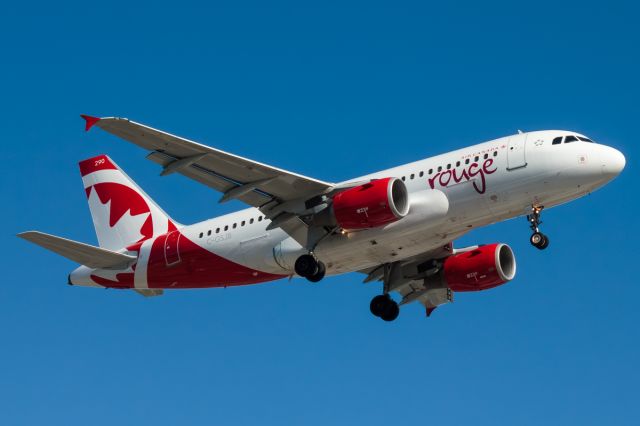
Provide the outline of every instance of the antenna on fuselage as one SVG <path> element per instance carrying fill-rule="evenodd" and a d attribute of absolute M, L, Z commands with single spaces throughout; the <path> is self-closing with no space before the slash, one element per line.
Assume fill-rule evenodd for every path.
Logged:
<path fill-rule="evenodd" d="M 521 130 L 519 129 L 517 130 L 518 134 L 522 134 L 525 133 Z"/>

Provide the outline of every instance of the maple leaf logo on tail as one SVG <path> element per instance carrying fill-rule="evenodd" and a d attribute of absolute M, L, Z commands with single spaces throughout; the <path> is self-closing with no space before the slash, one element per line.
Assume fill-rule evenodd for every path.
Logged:
<path fill-rule="evenodd" d="M 100 246 L 112 250 L 119 250 L 137 242 L 143 241 L 167 232 L 171 219 L 105 154 L 79 162 L 80 169 L 94 225 Z"/>

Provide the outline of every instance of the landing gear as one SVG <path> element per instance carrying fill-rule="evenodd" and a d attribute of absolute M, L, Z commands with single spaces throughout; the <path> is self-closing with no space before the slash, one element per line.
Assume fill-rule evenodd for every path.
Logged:
<path fill-rule="evenodd" d="M 541 250 L 546 249 L 549 244 L 549 238 L 544 234 L 540 232 L 539 227 L 541 223 L 541 212 L 544 207 L 542 206 L 533 206 L 531 214 L 527 215 L 527 219 L 533 232 L 530 238 L 530 241 L 533 246 Z"/>
<path fill-rule="evenodd" d="M 302 255 L 296 260 L 294 268 L 296 273 L 300 276 L 307 278 L 310 282 L 318 282 L 324 278 L 326 272 L 326 268 L 324 264 L 316 259 L 312 254 L 306 254 Z"/>
<path fill-rule="evenodd" d="M 534 232 L 531 237 L 530 240 L 531 244 L 537 248 L 542 250 L 543 249 L 547 248 L 549 244 L 549 238 L 545 235 L 539 232 Z"/>
<path fill-rule="evenodd" d="M 371 313 L 375 316 L 379 317 L 385 321 L 391 321 L 395 320 L 398 316 L 400 311 L 397 303 L 387 294 L 375 296 L 371 301 L 370 306 Z"/>

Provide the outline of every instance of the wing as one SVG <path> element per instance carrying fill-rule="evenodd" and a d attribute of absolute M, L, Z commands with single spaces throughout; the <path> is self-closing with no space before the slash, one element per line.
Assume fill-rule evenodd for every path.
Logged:
<path fill-rule="evenodd" d="M 87 131 L 94 125 L 151 152 L 146 158 L 163 166 L 162 176 L 172 173 L 179 173 L 223 193 L 221 202 L 233 199 L 238 199 L 254 207 L 260 208 L 269 203 L 270 207 L 289 201 L 304 199 L 329 191 L 333 186 L 329 183 L 304 176 L 267 165 L 185 139 L 124 118 L 109 117 L 105 118 L 96 118 L 83 115 Z"/>

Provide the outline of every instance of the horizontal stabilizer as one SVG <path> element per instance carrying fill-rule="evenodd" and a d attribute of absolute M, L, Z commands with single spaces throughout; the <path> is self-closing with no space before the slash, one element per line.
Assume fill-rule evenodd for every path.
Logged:
<path fill-rule="evenodd" d="M 63 238 L 36 231 L 29 231 L 18 234 L 18 236 L 75 262 L 92 268 L 111 269 L 125 269 L 131 264 L 136 261 L 137 257 L 124 254 Z"/>

